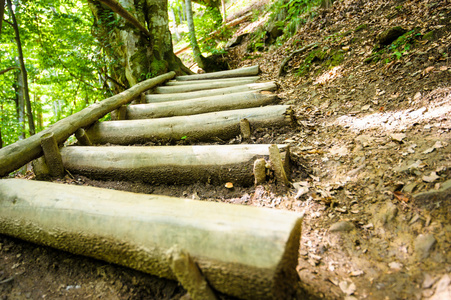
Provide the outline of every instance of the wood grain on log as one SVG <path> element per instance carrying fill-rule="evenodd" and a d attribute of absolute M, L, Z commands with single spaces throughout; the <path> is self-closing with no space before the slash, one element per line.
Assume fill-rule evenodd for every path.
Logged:
<path fill-rule="evenodd" d="M 293 124 L 293 114 L 290 106 L 286 105 L 264 106 L 263 107 L 216 112 L 187 116 L 181 116 L 165 118 L 136 120 L 116 121 L 110 121 L 97 123 L 86 131 L 93 144 L 104 144 L 108 143 L 120 145 L 127 145 L 150 142 L 173 141 L 184 139 L 188 141 L 214 141 L 218 139 L 226 140 L 234 137 L 240 135 L 240 120 L 246 118 L 254 128 L 263 127 L 279 127 Z"/>
<path fill-rule="evenodd" d="M 237 86 L 254 83 L 256 81 L 253 79 L 246 79 L 249 77 L 244 77 L 246 78 L 236 80 L 221 82 L 217 82 L 213 80 L 211 82 L 203 83 L 191 82 L 191 84 L 184 85 L 162 86 L 155 88 L 155 92 L 158 94 L 166 94 L 181 93 L 205 90 L 215 89 L 229 87 Z"/>
<path fill-rule="evenodd" d="M 277 85 L 273 82 L 266 82 L 262 83 L 256 83 L 237 86 L 210 90 L 198 91 L 184 93 L 164 94 L 154 94 L 146 95 L 146 100 L 148 103 L 163 102 L 184 100 L 211 96 L 222 95 L 250 91 L 273 91 L 277 89 Z"/>
<path fill-rule="evenodd" d="M 196 182 L 209 182 L 216 185 L 222 185 L 227 182 L 232 182 L 238 186 L 248 186 L 254 183 L 253 165 L 255 160 L 264 157 L 269 158 L 269 145 L 216 145 L 206 146 L 167 146 L 127 147 L 123 146 L 111 147 L 83 147 L 79 146 L 62 148 L 61 151 L 64 167 L 72 173 L 99 179 L 105 179 L 112 178 L 130 181 L 142 181 L 152 183 L 177 184 L 188 184 Z M 278 145 L 280 150 L 287 149 L 286 145 Z"/>
<path fill-rule="evenodd" d="M 253 76 L 249 77 L 243 77 L 239 78 L 233 77 L 235 78 L 216 79 L 196 80 L 195 82 L 189 81 L 182 81 L 172 80 L 168 81 L 165 85 L 167 86 L 186 85 L 191 85 L 194 83 L 198 84 L 203 83 L 208 83 L 217 82 L 215 83 L 222 82 L 228 82 L 240 80 L 251 80 L 254 82 L 258 81 L 261 78 L 258 76 Z"/>
<path fill-rule="evenodd" d="M 0 180 L 0 233 L 73 253 L 92 257 L 132 268 L 161 277 L 175 280 L 167 255 L 168 250 L 176 246 L 188 252 L 195 261 L 212 288 L 223 293 L 245 299 L 289 299 L 298 279 L 296 268 L 298 261 L 302 216 L 292 212 L 246 206 L 174 198 L 163 196 L 138 194 L 97 188 L 17 179 Z"/>
<path fill-rule="evenodd" d="M 175 80 L 186 81 L 202 80 L 209 79 L 214 79 L 229 78 L 238 77 L 253 76 L 257 76 L 260 72 L 259 66 L 257 64 L 256 66 L 246 67 L 227 71 L 223 71 L 208 73 L 191 75 L 177 76 Z"/>
<path fill-rule="evenodd" d="M 176 101 L 156 103 L 133 105 L 127 106 L 126 118 L 131 120 L 136 119 L 140 119 L 157 118 L 177 116 L 183 116 L 234 109 L 239 109 L 263 106 L 277 103 L 278 99 L 276 95 L 272 94 L 269 95 L 251 91 L 250 92 L 246 92 L 231 94 Z"/>

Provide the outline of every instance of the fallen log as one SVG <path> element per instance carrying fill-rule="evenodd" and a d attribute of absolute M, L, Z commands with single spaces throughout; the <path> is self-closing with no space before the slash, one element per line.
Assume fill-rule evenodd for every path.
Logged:
<path fill-rule="evenodd" d="M 258 65 L 252 66 L 232 70 L 215 72 L 209 73 L 189 75 L 179 76 L 176 77 L 176 80 L 183 81 L 204 80 L 207 79 L 213 79 L 230 78 L 235 77 L 256 76 L 259 74 L 260 70 Z"/>
<path fill-rule="evenodd" d="M 189 141 L 209 141 L 226 140 L 234 137 L 240 134 L 240 120 L 246 118 L 254 128 L 263 127 L 279 127 L 293 124 L 293 114 L 290 106 L 286 105 L 272 106 L 217 112 L 188 116 L 181 116 L 166 118 L 136 120 L 116 121 L 110 121 L 97 123 L 86 131 L 90 139 L 93 144 L 104 144 L 108 143 L 120 145 L 125 145 L 140 144 L 150 142 L 173 141 L 178 141 L 182 139 Z"/>
<path fill-rule="evenodd" d="M 302 216 L 292 212 L 238 205 L 182 199 L 163 196 L 138 194 L 91 187 L 15 179 L 0 180 L 0 233 L 43 245 L 121 265 L 161 277 L 176 280 L 168 254 L 171 248 L 176 247 L 188 253 L 213 289 L 242 299 L 291 299 L 293 290 L 298 278 L 296 270 L 301 235 Z"/>
<path fill-rule="evenodd" d="M 151 183 L 180 184 L 189 184 L 197 182 L 208 182 L 215 185 L 222 185 L 229 181 L 238 186 L 249 186 L 254 184 L 254 178 L 253 169 L 254 161 L 260 158 L 265 158 L 269 160 L 269 145 L 208 145 L 204 146 L 165 146 L 131 147 L 124 146 L 108 147 L 87 147 L 77 146 L 61 148 L 61 154 L 64 167 L 72 173 L 99 179 L 107 179 L 112 178 L 130 181 L 141 181 Z M 279 149 L 287 149 L 285 145 L 273 146 Z"/>
<path fill-rule="evenodd" d="M 276 95 L 272 94 L 265 94 L 251 91 L 240 93 L 215 96 L 178 101 L 144 104 L 132 105 L 128 106 L 126 114 L 127 119 L 140 119 L 157 118 L 198 114 L 212 112 L 235 109 L 239 109 L 263 106 L 277 103 L 278 99 Z"/>
<path fill-rule="evenodd" d="M 108 113 L 131 101 L 145 91 L 174 77 L 176 72 L 170 72 L 165 74 L 142 82 L 125 91 L 90 106 L 64 119 L 57 122 L 47 129 L 40 132 L 26 139 L 17 142 L 0 149 L 0 177 L 7 175 L 11 172 L 19 168 L 42 155 L 41 140 L 42 136 L 48 133 L 52 132 L 57 142 L 62 143 L 79 128 L 87 126 L 91 124 Z"/>
<path fill-rule="evenodd" d="M 204 83 L 190 82 L 190 84 L 184 85 L 160 86 L 155 88 L 155 93 L 159 94 L 163 94 L 182 93 L 195 91 L 215 89 L 242 85 L 254 83 L 256 81 L 253 79 L 246 79 L 249 77 L 244 77 L 246 78 L 229 81 L 223 82 L 217 82 L 213 80 L 210 82 Z"/>
<path fill-rule="evenodd" d="M 222 95 L 250 91 L 273 91 L 277 89 L 277 85 L 273 82 L 265 82 L 263 83 L 255 83 L 231 87 L 208 90 L 189 92 L 185 93 L 163 94 L 154 94 L 146 95 L 146 102 L 151 103 L 184 100 L 211 96 Z"/>
<path fill-rule="evenodd" d="M 194 83 L 198 84 L 203 83 L 222 82 L 228 82 L 240 80 L 251 80 L 254 82 L 258 81 L 261 78 L 258 76 L 251 76 L 249 77 L 244 77 L 236 78 L 238 77 L 231 78 L 219 79 L 215 79 L 197 80 L 193 82 L 194 81 L 183 81 L 171 80 L 165 83 L 166 86 L 187 85 L 191 85 Z"/>

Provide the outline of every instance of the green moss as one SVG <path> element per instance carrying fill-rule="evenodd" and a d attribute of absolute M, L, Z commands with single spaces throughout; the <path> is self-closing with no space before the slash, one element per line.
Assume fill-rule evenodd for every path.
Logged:
<path fill-rule="evenodd" d="M 340 65 L 344 59 L 345 51 L 341 50 L 330 50 L 326 48 L 314 50 L 309 53 L 305 59 L 303 64 L 299 68 L 297 73 L 299 76 L 303 76 L 307 74 L 310 70 L 313 65 L 321 65 L 322 68 L 316 69 L 315 75 L 321 74 L 325 69 L 334 67 Z"/>
<path fill-rule="evenodd" d="M 358 32 L 367 28 L 368 26 L 368 24 L 362 24 L 360 25 L 353 31 Z"/>
<path fill-rule="evenodd" d="M 423 40 L 427 40 L 431 41 L 435 40 L 435 32 L 433 31 L 431 31 L 429 32 L 425 34 L 424 33 Z"/>
<path fill-rule="evenodd" d="M 147 74 L 147 78 L 151 78 L 156 76 L 162 74 L 167 71 L 167 65 L 165 61 L 163 60 L 158 60 L 154 59 L 150 65 L 150 74 Z"/>

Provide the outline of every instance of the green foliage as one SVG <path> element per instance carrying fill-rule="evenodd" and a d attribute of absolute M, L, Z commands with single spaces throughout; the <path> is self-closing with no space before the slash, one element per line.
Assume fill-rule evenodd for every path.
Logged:
<path fill-rule="evenodd" d="M 297 76 L 304 76 L 308 74 L 314 65 L 321 66 L 318 68 L 316 68 L 318 73 L 322 72 L 325 69 L 330 69 L 337 66 L 341 64 L 344 59 L 345 51 L 341 50 L 334 49 L 330 49 L 326 47 L 322 49 L 317 49 L 310 51 L 306 58 L 297 71 Z"/>
<path fill-rule="evenodd" d="M 389 63 L 390 61 L 400 59 L 404 55 L 408 53 L 414 47 L 416 43 L 422 36 L 418 31 L 419 30 L 414 29 L 406 33 L 399 37 L 393 42 L 385 48 L 374 48 L 372 55 L 364 60 L 365 63 L 378 63 L 382 58 L 385 63 Z"/>
<path fill-rule="evenodd" d="M 14 8 L 19 27 L 22 44 L 28 76 L 31 102 L 36 124 L 36 130 L 40 131 L 55 122 L 82 109 L 97 100 L 105 97 L 108 91 L 99 79 L 99 72 L 105 65 L 104 55 L 100 49 L 99 44 L 91 35 L 92 15 L 86 4 L 80 1 L 54 0 L 22 0 Z M 0 75 L 0 128 L 5 146 L 17 141 L 21 126 L 17 120 L 14 85 L 16 81 L 16 71 L 11 71 Z M 11 26 L 4 22 L 0 39 L 1 48 L 7 51 L 0 51 L 0 71 L 16 65 L 17 48 L 14 39 L 14 33 Z M 5 20 L 9 21 L 10 17 L 6 11 Z"/>
<path fill-rule="evenodd" d="M 284 32 L 287 38 L 291 36 L 296 33 L 303 24 L 305 24 L 308 19 L 314 17 L 315 15 L 313 8 L 317 7 L 321 4 L 321 0 L 277 0 L 271 9 L 273 12 L 271 16 L 271 21 L 282 21 Z"/>

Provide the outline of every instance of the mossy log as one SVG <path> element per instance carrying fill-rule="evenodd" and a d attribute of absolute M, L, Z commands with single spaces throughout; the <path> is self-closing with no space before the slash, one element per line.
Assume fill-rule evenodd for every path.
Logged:
<path fill-rule="evenodd" d="M 11 172 L 19 168 L 42 155 L 41 141 L 41 137 L 46 134 L 52 132 L 57 142 L 62 143 L 79 128 L 87 126 L 95 122 L 108 113 L 131 101 L 145 91 L 174 77 L 176 72 L 170 72 L 165 74 L 142 82 L 125 91 L 90 106 L 54 124 L 49 128 L 38 133 L 26 139 L 17 142 L 0 149 L 0 177 L 7 175 Z"/>
<path fill-rule="evenodd" d="M 160 94 L 166 94 L 181 93 L 205 90 L 215 89 L 229 87 L 237 86 L 254 83 L 255 81 L 254 79 L 247 77 L 241 79 L 234 80 L 228 81 L 223 81 L 217 82 L 213 80 L 209 82 L 204 83 L 190 82 L 190 84 L 183 85 L 161 86 L 155 88 L 155 93 Z"/>
<path fill-rule="evenodd" d="M 233 94 L 215 96 L 177 101 L 132 105 L 128 106 L 126 114 L 127 119 L 140 119 L 157 118 L 177 116 L 192 115 L 226 110 L 247 108 L 263 106 L 277 103 L 278 99 L 276 95 L 250 91 L 250 92 L 237 93 Z"/>
<path fill-rule="evenodd" d="M 255 83 L 231 87 L 208 90 L 189 92 L 184 93 L 164 94 L 154 94 L 146 95 L 146 102 L 150 103 L 163 102 L 184 100 L 198 98 L 220 95 L 223 95 L 236 93 L 250 91 L 273 91 L 277 89 L 277 85 L 273 82 L 266 82 L 262 83 Z"/>
<path fill-rule="evenodd" d="M 293 212 L 213 202 L 189 200 L 155 195 L 147 195 L 89 187 L 16 179 L 0 180 L 0 233 L 43 245 L 125 266 L 164 278 L 175 280 L 168 253 L 173 246 L 181 249 L 190 255 L 212 288 L 223 293 L 245 299 L 290 299 L 298 277 L 296 271 L 302 222 L 302 216 Z"/>
<path fill-rule="evenodd" d="M 240 134 L 240 120 L 246 118 L 250 123 L 253 128 L 264 127 L 279 127 L 293 124 L 293 114 L 290 106 L 286 105 L 277 105 L 255 108 L 233 110 L 201 114 L 197 115 L 152 119 L 116 121 L 109 121 L 97 123 L 86 131 L 93 144 L 104 144 L 108 143 L 120 145 L 128 145 L 151 142 L 172 141 L 177 141 L 184 139 L 190 142 L 195 141 L 217 141 L 218 139 L 225 140 L 232 138 Z"/>
<path fill-rule="evenodd" d="M 254 184 L 253 164 L 256 159 L 269 157 L 269 145 L 206 145 L 204 146 L 164 146 L 130 147 L 123 146 L 111 147 L 84 147 L 78 146 L 61 148 L 61 154 L 64 167 L 72 173 L 99 179 L 107 179 L 112 178 L 131 181 L 142 181 L 150 183 L 181 184 L 188 184 L 196 182 L 209 182 L 216 185 L 222 185 L 229 181 L 238 186 L 249 186 Z M 286 149 L 285 145 L 278 145 L 279 150 Z"/>
<path fill-rule="evenodd" d="M 252 76 L 250 77 L 233 78 L 217 79 L 198 80 L 194 81 L 183 81 L 171 80 L 169 81 L 164 85 L 169 86 L 192 85 L 194 83 L 198 84 L 203 83 L 208 83 L 217 82 L 215 83 L 222 82 L 231 82 L 239 80 L 249 80 L 255 82 L 259 80 L 261 78 L 258 76 Z"/>
<path fill-rule="evenodd" d="M 252 66 L 231 70 L 208 73 L 191 75 L 179 76 L 176 77 L 176 80 L 183 81 L 206 80 L 204 79 L 215 79 L 230 78 L 237 77 L 256 76 L 261 72 L 258 65 Z"/>

